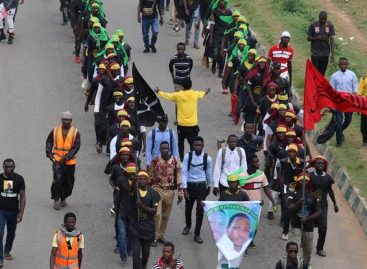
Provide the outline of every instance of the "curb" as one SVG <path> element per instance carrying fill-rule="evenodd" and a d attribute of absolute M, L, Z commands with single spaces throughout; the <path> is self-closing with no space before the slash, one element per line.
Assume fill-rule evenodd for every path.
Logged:
<path fill-rule="evenodd" d="M 345 199 L 348 203 L 352 210 L 355 216 L 361 225 L 364 231 L 367 236 L 367 204 L 365 199 L 359 195 L 358 189 L 353 186 L 349 177 L 345 169 L 338 164 L 333 156 L 331 152 L 330 147 L 324 144 L 317 144 L 316 139 L 320 133 L 319 131 L 315 131 L 308 134 L 312 142 L 320 153 L 322 155 L 328 160 L 329 164 L 329 172 L 334 178 Z"/>

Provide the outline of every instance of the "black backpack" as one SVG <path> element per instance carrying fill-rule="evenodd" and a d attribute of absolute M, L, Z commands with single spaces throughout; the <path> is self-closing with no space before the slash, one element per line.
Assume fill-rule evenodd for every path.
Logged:
<path fill-rule="evenodd" d="M 203 160 L 203 170 L 206 171 L 207 169 L 207 164 L 208 154 L 206 153 L 204 153 Z M 189 154 L 188 164 L 187 171 L 191 170 L 190 169 L 191 164 L 193 156 L 193 152 L 192 152 L 187 153 Z"/>

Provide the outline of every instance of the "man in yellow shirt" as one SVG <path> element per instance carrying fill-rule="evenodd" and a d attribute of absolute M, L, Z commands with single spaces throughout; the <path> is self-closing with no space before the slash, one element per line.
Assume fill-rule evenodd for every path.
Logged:
<path fill-rule="evenodd" d="M 361 114 L 360 130 L 362 134 L 363 142 L 363 146 L 367 146 L 367 115 L 363 114 Z M 367 73 L 365 76 L 361 78 L 359 83 L 358 90 L 357 94 L 361 96 L 367 96 Z"/>
<path fill-rule="evenodd" d="M 157 87 L 155 91 L 158 95 L 167 100 L 175 102 L 177 106 L 177 117 L 178 123 L 177 128 L 178 140 L 178 144 L 179 154 L 182 162 L 184 155 L 184 143 L 186 138 L 190 145 L 190 149 L 192 152 L 193 148 L 192 147 L 194 139 L 198 136 L 200 130 L 198 124 L 198 100 L 203 98 L 210 92 L 210 88 L 206 89 L 206 91 L 198 91 L 192 89 L 192 83 L 190 78 L 185 78 L 182 82 L 183 90 L 178 92 L 170 93 L 160 91 Z"/>

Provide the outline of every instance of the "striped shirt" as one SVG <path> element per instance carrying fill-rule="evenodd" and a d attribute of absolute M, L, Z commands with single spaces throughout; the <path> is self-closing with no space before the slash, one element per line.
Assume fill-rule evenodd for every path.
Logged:
<path fill-rule="evenodd" d="M 186 78 L 190 78 L 190 74 L 193 66 L 193 61 L 190 55 L 184 54 L 184 57 L 180 58 L 178 54 L 175 54 L 171 59 L 169 64 L 169 68 L 170 72 L 174 74 L 174 82 L 182 80 Z"/>
<path fill-rule="evenodd" d="M 288 61 L 292 61 L 293 59 L 293 48 L 290 46 L 282 47 L 281 48 L 279 44 L 272 46 L 269 51 L 268 58 L 272 60 L 272 62 L 279 62 L 281 65 L 281 73 L 284 73 L 288 71 Z"/>
<path fill-rule="evenodd" d="M 159 259 L 154 262 L 151 268 L 152 269 L 184 269 L 184 265 L 182 260 L 178 258 L 176 260 L 176 266 L 175 268 L 171 267 L 163 267 L 162 261 L 162 257 L 159 258 Z"/>

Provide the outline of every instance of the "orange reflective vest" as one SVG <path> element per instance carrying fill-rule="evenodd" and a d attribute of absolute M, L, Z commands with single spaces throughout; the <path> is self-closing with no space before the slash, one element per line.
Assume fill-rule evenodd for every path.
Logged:
<path fill-rule="evenodd" d="M 75 236 L 73 240 L 72 246 L 68 245 L 67 240 L 66 242 L 66 237 L 61 231 L 57 231 L 56 234 L 58 248 L 55 257 L 54 265 L 54 269 L 79 269 L 78 259 L 78 255 L 80 242 L 80 238 L 79 236 Z"/>
<path fill-rule="evenodd" d="M 71 127 L 68 132 L 66 136 L 65 140 L 64 140 L 62 132 L 62 128 L 63 127 L 59 126 L 53 129 L 53 146 L 52 153 L 54 157 L 54 158 L 57 162 L 61 160 L 61 157 L 68 155 L 69 152 L 74 145 L 74 144 L 76 137 L 78 131 L 77 128 Z M 76 156 L 74 155 L 72 159 L 66 161 L 65 164 L 68 165 L 75 165 L 76 163 Z"/>

